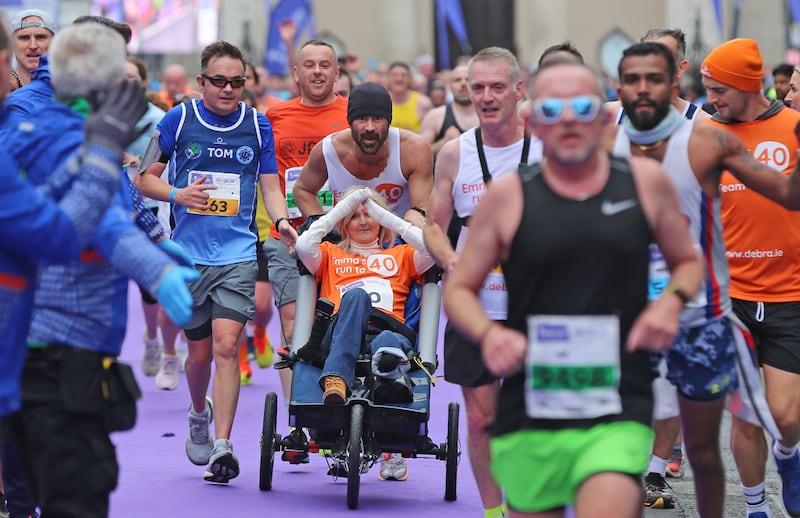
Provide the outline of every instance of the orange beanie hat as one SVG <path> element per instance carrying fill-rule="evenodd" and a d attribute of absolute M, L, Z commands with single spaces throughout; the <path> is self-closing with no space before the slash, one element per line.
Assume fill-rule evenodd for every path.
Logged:
<path fill-rule="evenodd" d="M 757 92 L 761 90 L 764 72 L 762 56 L 755 40 L 743 38 L 736 38 L 723 43 L 714 49 L 704 60 L 701 67 L 701 73 L 706 76 L 738 90 L 748 92 Z"/>

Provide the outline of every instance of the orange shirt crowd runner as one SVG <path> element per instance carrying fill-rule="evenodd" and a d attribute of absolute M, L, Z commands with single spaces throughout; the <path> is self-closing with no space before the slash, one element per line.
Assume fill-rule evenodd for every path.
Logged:
<path fill-rule="evenodd" d="M 306 106 L 297 98 L 278 104 L 268 110 L 267 115 L 272 124 L 281 187 L 286 195 L 289 217 L 295 227 L 302 222 L 301 213 L 294 203 L 292 193 L 293 186 L 313 147 L 329 134 L 347 128 L 347 99 L 337 96 L 335 101 L 325 106 Z M 332 199 L 325 199 L 325 191 L 322 191 L 320 200 L 324 208 L 329 209 L 333 203 Z M 269 237 L 280 238 L 273 224 Z"/>

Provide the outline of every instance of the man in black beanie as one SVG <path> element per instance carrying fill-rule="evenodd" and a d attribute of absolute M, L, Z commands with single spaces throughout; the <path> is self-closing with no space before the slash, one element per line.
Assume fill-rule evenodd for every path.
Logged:
<path fill-rule="evenodd" d="M 385 88 L 377 83 L 367 82 L 354 88 L 349 97 L 347 117 L 351 127 L 329 135 L 313 148 L 293 189 L 295 203 L 305 217 L 322 214 L 322 206 L 316 194 L 327 184 L 336 204 L 348 189 L 354 186 L 366 186 L 380 193 L 394 213 L 422 229 L 425 221 L 425 209 L 432 190 L 432 152 L 427 142 L 418 134 L 408 130 L 390 127 L 392 116 L 392 101 Z M 398 454 L 386 454 L 381 458 L 380 480 L 404 480 L 409 476 L 405 460 Z"/>
<path fill-rule="evenodd" d="M 386 89 L 377 83 L 368 82 L 355 87 L 351 92 L 348 104 L 348 120 L 351 127 L 327 136 L 320 145 L 314 147 L 294 187 L 294 201 L 305 217 L 321 214 L 323 210 L 316 193 L 327 183 L 336 203 L 348 188 L 355 186 L 367 186 L 380 193 L 385 198 L 390 209 L 413 224 L 423 227 L 426 207 L 432 188 L 432 153 L 430 147 L 422 137 L 411 131 L 390 127 L 392 116 L 392 101 Z"/>

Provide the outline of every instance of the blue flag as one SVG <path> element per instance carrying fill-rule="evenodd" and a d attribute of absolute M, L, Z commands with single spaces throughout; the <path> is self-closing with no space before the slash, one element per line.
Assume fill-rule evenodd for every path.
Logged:
<path fill-rule="evenodd" d="M 307 30 L 310 39 L 316 38 L 315 25 L 310 0 L 280 0 L 270 13 L 270 23 L 267 40 L 267 47 L 264 64 L 269 73 L 282 76 L 288 73 L 289 61 L 286 46 L 280 36 L 279 25 L 282 21 L 290 19 L 294 21 L 297 28 L 294 44 L 297 45 L 301 34 Z"/>
<path fill-rule="evenodd" d="M 793 23 L 800 23 L 800 0 L 787 0 L 791 12 Z"/>
<path fill-rule="evenodd" d="M 713 12 L 715 17 L 716 23 L 720 36 L 723 36 L 722 6 L 721 4 L 721 0 L 711 0 Z"/>
<path fill-rule="evenodd" d="M 464 51 L 468 53 L 469 44 L 464 17 L 460 0 L 436 0 L 436 17 L 437 39 L 439 54 L 439 67 L 445 69 L 450 68 L 449 44 L 447 27 L 450 27 L 461 46 Z"/>

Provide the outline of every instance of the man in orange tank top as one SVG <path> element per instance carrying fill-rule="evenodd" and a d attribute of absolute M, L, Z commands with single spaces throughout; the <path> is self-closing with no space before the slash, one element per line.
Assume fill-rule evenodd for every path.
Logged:
<path fill-rule="evenodd" d="M 800 458 L 797 447 L 800 436 L 800 342 L 800 250 L 800 214 L 788 210 L 755 193 L 726 171 L 719 182 L 722 199 L 721 211 L 731 279 L 729 290 L 735 313 L 751 331 L 758 360 L 763 369 L 768 404 L 783 438 L 774 442 L 773 453 L 783 484 L 783 503 L 791 516 L 800 516 Z M 737 135 L 759 161 L 787 175 L 795 169 L 799 142 L 796 134 L 800 113 L 785 108 L 782 102 L 767 99 L 762 93 L 763 63 L 756 41 L 741 38 L 725 42 L 711 52 L 702 64 L 703 84 L 708 93 L 708 101 L 717 107 L 718 113 L 707 123 L 722 127 Z M 762 429 L 734 417 L 731 435 L 732 446 L 750 516 L 769 517 L 769 510 L 755 509 L 764 499 L 764 484 L 767 449 Z"/>

